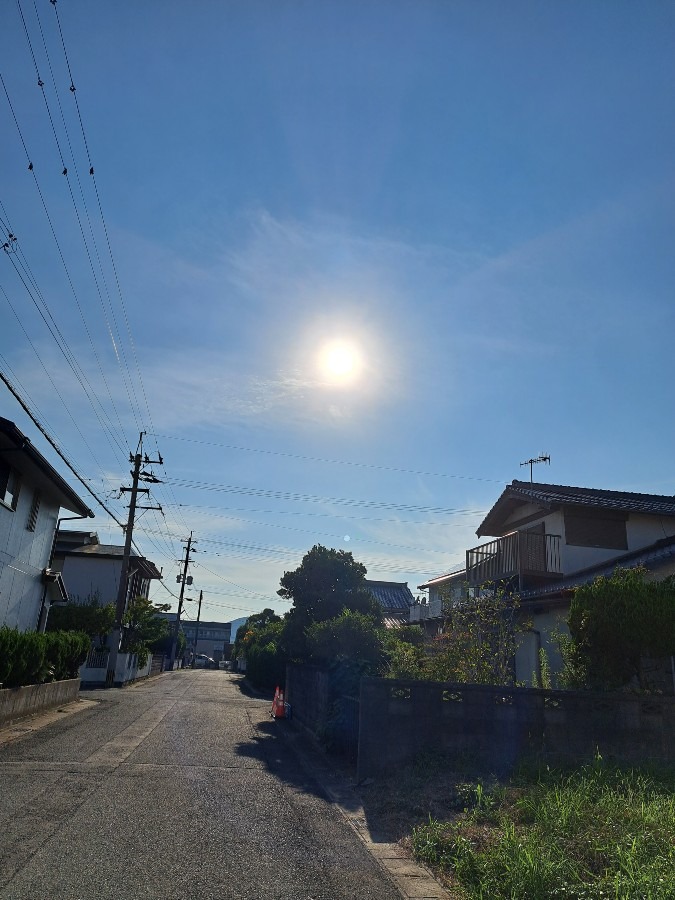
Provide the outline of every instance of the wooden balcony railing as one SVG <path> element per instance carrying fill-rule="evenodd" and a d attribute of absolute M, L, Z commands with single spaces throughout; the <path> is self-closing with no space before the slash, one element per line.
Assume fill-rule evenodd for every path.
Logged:
<path fill-rule="evenodd" d="M 505 536 L 468 550 L 466 554 L 467 583 L 472 587 L 488 582 L 501 581 L 517 576 L 533 576 L 540 577 L 560 575 L 560 536 L 524 531 L 516 531 Z"/>

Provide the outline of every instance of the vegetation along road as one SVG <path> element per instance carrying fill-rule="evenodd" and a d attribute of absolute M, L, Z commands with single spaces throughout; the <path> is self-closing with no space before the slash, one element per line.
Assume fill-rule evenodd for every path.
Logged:
<path fill-rule="evenodd" d="M 221 671 L 185 671 L 169 673 L 126 689 L 85 693 L 89 708 L 0 746 L 0 832 L 0 898 L 16 900 L 30 898 L 125 898 L 278 898 L 282 900 L 392 900 L 401 896 L 279 732 L 269 715 L 270 703 L 243 694 L 237 677 Z"/>

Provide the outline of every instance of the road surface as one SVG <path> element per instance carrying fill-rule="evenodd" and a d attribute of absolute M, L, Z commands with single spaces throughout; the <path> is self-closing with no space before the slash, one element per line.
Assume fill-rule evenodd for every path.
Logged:
<path fill-rule="evenodd" d="M 270 720 L 269 703 L 243 693 L 239 678 L 222 671 L 189 670 L 165 674 L 125 689 L 84 693 L 87 708 L 0 747 L 0 899 L 5 900 L 90 900 L 153 898 L 168 900 L 262 900 L 399 900 L 400 894 L 329 800 L 309 769 L 302 765 L 280 730 L 289 724 Z"/>

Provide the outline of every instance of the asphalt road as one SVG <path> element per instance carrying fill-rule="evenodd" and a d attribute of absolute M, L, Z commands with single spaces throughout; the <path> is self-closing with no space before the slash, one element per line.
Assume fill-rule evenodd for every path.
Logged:
<path fill-rule="evenodd" d="M 0 747 L 0 897 L 4 900 L 107 900 L 221 898 L 236 900 L 398 900 L 401 896 L 327 797 L 305 761 L 301 763 L 282 731 L 289 723 L 271 721 L 268 702 L 243 694 L 238 677 L 221 671 L 172 672 L 123 690 L 87 692 L 88 708 Z"/>

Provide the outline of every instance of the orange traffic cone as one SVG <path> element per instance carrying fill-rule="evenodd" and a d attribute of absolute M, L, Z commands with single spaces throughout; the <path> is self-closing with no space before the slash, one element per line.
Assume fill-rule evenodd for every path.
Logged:
<path fill-rule="evenodd" d="M 275 693 L 272 705 L 271 714 L 273 718 L 285 718 L 284 692 L 277 686 L 275 690 Z"/>

